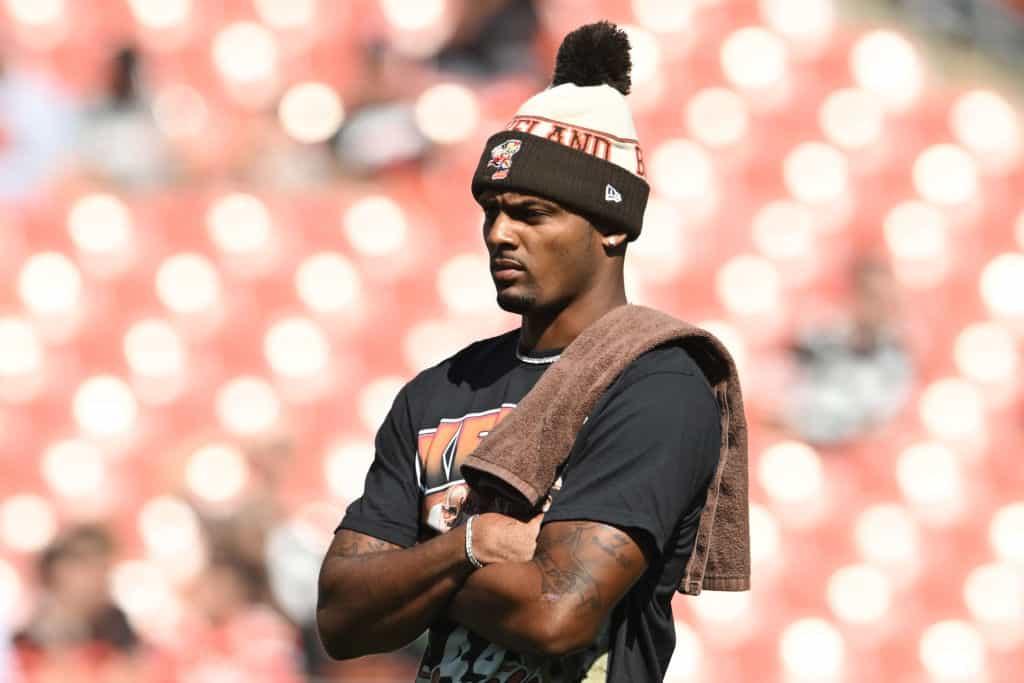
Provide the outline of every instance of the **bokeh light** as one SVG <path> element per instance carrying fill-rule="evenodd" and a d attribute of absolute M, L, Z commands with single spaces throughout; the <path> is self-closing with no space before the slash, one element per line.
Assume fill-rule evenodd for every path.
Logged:
<path fill-rule="evenodd" d="M 261 21 L 276 29 L 283 30 L 302 28 L 311 25 L 317 17 L 318 7 L 317 0 L 253 0 L 254 7 Z"/>
<path fill-rule="evenodd" d="M 844 669 L 846 653 L 845 642 L 836 627 L 828 621 L 818 618 L 804 618 L 789 624 L 782 633 L 779 645 L 779 655 L 784 668 L 795 680 L 808 681 L 824 681 L 838 678 Z"/>
<path fill-rule="evenodd" d="M 834 0 L 759 0 L 760 13 L 768 27 L 788 40 L 801 47 L 817 48 L 826 42 L 834 31 L 836 20 L 836 12 Z"/>
<path fill-rule="evenodd" d="M 787 188 L 796 199 L 809 204 L 825 204 L 838 201 L 846 196 L 849 180 L 848 162 L 844 154 L 830 145 L 817 142 L 808 142 L 797 145 L 784 160 L 784 176 Z"/>
<path fill-rule="evenodd" d="M 710 156 L 707 151 L 692 141 L 677 138 L 667 140 L 654 149 L 649 165 L 650 178 L 654 189 L 666 198 L 683 202 L 702 203 L 715 193 L 715 172 Z"/>
<path fill-rule="evenodd" d="M 879 98 L 870 92 L 856 88 L 845 88 L 833 92 L 824 101 L 819 111 L 819 124 L 826 137 L 832 142 L 846 149 L 857 150 L 868 146 L 878 141 L 882 136 L 885 120 L 885 110 Z"/>
<path fill-rule="evenodd" d="M 186 350 L 179 334 L 167 321 L 154 318 L 149 318 L 134 323 L 124 335 L 123 349 L 127 362 L 135 374 L 142 377 L 167 379 L 175 377 L 184 372 L 186 363 Z"/>
<path fill-rule="evenodd" d="M 979 389 L 969 382 L 959 378 L 945 378 L 934 381 L 922 393 L 919 406 L 921 419 L 928 431 L 937 438 L 952 440 L 967 440 L 984 433 L 986 424 L 984 399 Z"/>
<path fill-rule="evenodd" d="M 200 530 L 199 520 L 194 510 L 184 501 L 174 496 L 162 495 L 151 499 L 142 505 L 138 517 L 138 531 L 150 558 L 158 563 L 176 582 L 192 579 L 202 567 L 205 559 L 204 544 Z"/>
<path fill-rule="evenodd" d="M 681 620 L 674 620 L 675 648 L 666 671 L 665 680 L 671 683 L 681 683 L 700 680 L 704 659 L 704 647 L 698 634 L 690 625 Z"/>
<path fill-rule="evenodd" d="M 106 464 L 101 450 L 95 445 L 83 440 L 70 439 L 53 443 L 44 450 L 42 457 L 42 474 L 47 483 L 54 492 L 66 498 L 77 499 L 87 497 L 102 490 L 107 478 Z"/>
<path fill-rule="evenodd" d="M 891 580 L 880 570 L 872 565 L 860 564 L 844 566 L 834 572 L 828 580 L 827 589 L 827 601 L 834 614 L 843 621 L 854 624 L 869 624 L 883 619 L 888 613 L 891 603 Z"/>
<path fill-rule="evenodd" d="M 214 200 L 210 205 L 206 214 L 206 226 L 212 240 L 219 250 L 230 255 L 251 257 L 267 249 L 272 245 L 273 235 L 273 222 L 269 211 L 263 201 L 253 195 L 244 193 L 231 193 Z"/>
<path fill-rule="evenodd" d="M 4 610 L 4 614 L 14 614 L 19 601 L 21 600 L 24 594 L 24 589 L 23 582 L 19 573 L 10 563 L 0 559 L 0 609 Z"/>
<path fill-rule="evenodd" d="M 374 456 L 374 450 L 370 441 L 348 440 L 339 442 L 330 447 L 324 461 L 324 471 L 327 487 L 333 497 L 346 501 L 353 501 L 362 495 L 366 475 Z"/>
<path fill-rule="evenodd" d="M 960 332 L 954 343 L 954 359 L 958 369 L 965 377 L 983 384 L 1009 383 L 1014 381 L 1020 364 L 1020 356 L 1015 338 L 1008 329 L 995 322 L 978 322 L 970 325 Z"/>
<path fill-rule="evenodd" d="M 722 44 L 720 59 L 724 73 L 729 82 L 741 89 L 752 90 L 765 90 L 781 84 L 786 77 L 788 68 L 785 45 L 781 38 L 766 29 L 758 27 L 746 27 L 738 30 L 728 36 Z"/>
<path fill-rule="evenodd" d="M 893 271 L 896 278 L 906 287 L 919 288 L 935 286 L 942 282 L 949 270 L 948 235 L 948 221 L 945 214 L 935 206 L 922 201 L 907 201 L 896 206 L 888 212 L 883 223 L 883 233 L 886 244 L 893 258 Z"/>
<path fill-rule="evenodd" d="M 752 503 L 749 510 L 750 522 L 751 557 L 753 567 L 760 569 L 780 564 L 783 556 L 781 552 L 782 546 L 782 532 L 778 520 L 768 509 L 757 503 Z"/>
<path fill-rule="evenodd" d="M 825 486 L 824 475 L 819 455 L 813 448 L 806 444 L 794 441 L 784 441 L 769 447 L 763 451 L 758 461 L 758 480 L 761 486 L 769 496 L 779 502 L 794 505 L 807 505 L 821 498 Z"/>
<path fill-rule="evenodd" d="M 436 285 L 441 300 L 452 313 L 484 313 L 492 311 L 495 307 L 496 290 L 490 276 L 488 258 L 483 254 L 474 252 L 456 255 L 442 263 L 438 270 Z"/>
<path fill-rule="evenodd" d="M 893 503 L 877 503 L 869 506 L 859 513 L 854 524 L 854 539 L 861 556 L 866 560 L 896 575 L 913 575 L 921 558 L 921 541 L 919 529 L 914 519 L 904 506 Z"/>
<path fill-rule="evenodd" d="M 1024 573 L 1020 568 L 1005 561 L 977 566 L 969 573 L 964 583 L 963 590 L 964 601 L 972 617 L 979 622 L 998 626 L 1003 640 L 999 645 L 1012 646 L 1020 642 L 1024 633 L 1024 620 L 1020 619 L 1024 611 Z"/>
<path fill-rule="evenodd" d="M 29 323 L 21 319 L 12 317 L 1 317 L 0 322 L 0 380 L 7 381 L 36 374 L 41 370 L 44 360 L 44 352 L 36 331 Z"/>
<path fill-rule="evenodd" d="M 676 0 L 672 2 L 666 2 L 662 0 L 631 0 L 632 12 L 638 23 L 646 29 L 659 33 L 678 33 L 689 27 L 698 4 L 697 0 Z"/>
<path fill-rule="evenodd" d="M 225 26 L 214 36 L 212 54 L 216 68 L 226 80 L 240 84 L 251 84 L 271 80 L 276 74 L 278 55 L 278 48 L 273 34 L 265 27 L 258 23 L 247 21 L 240 21 Z"/>
<path fill-rule="evenodd" d="M 189 18 L 192 8 L 192 0 L 129 0 L 129 7 L 133 16 L 138 23 L 151 29 L 169 29 L 185 23 Z"/>
<path fill-rule="evenodd" d="M 18 293 L 23 303 L 30 311 L 43 316 L 68 316 L 74 313 L 80 302 L 82 295 L 82 280 L 77 267 L 64 255 L 57 252 L 41 252 L 33 255 L 25 263 L 18 276 Z"/>
<path fill-rule="evenodd" d="M 111 593 L 114 603 L 125 612 L 133 626 L 142 630 L 143 634 L 148 637 L 157 635 L 150 630 L 176 620 L 181 611 L 181 605 L 167 576 L 157 564 L 141 560 L 128 560 L 115 564 L 112 570 L 110 579 Z"/>
<path fill-rule="evenodd" d="M 440 21 L 444 15 L 446 8 L 446 0 L 380 0 L 380 5 L 386 19 L 399 30 L 408 31 L 415 31 L 429 29 Z"/>
<path fill-rule="evenodd" d="M 631 82 L 639 89 L 656 81 L 659 73 L 661 60 L 661 49 L 657 37 L 644 28 L 627 24 L 623 24 L 619 27 L 626 33 L 630 44 L 630 56 L 632 64 L 631 75 Z"/>
<path fill-rule="evenodd" d="M 9 16 L 19 23 L 31 27 L 39 27 L 57 23 L 65 16 L 66 8 L 64 0 L 6 0 L 5 3 Z"/>
<path fill-rule="evenodd" d="M 237 497 L 242 491 L 247 483 L 249 474 L 247 462 L 244 455 L 240 449 L 232 445 L 224 443 L 212 443 L 199 448 L 189 457 L 185 471 L 185 482 L 191 492 L 205 501 L 213 503 L 222 503 Z"/>
<path fill-rule="evenodd" d="M 970 201 L 977 195 L 979 186 L 977 167 L 971 156 L 960 147 L 948 144 L 937 144 L 925 149 L 915 161 L 912 170 L 912 175 L 915 188 L 923 198 L 935 204 L 946 206 L 956 206 Z"/>
<path fill-rule="evenodd" d="M 326 337 L 320 328 L 310 320 L 299 317 L 289 317 L 274 323 L 267 332 L 263 342 L 264 353 L 269 364 L 275 373 L 292 379 L 311 378 L 324 372 L 330 363 L 331 351 Z"/>
<path fill-rule="evenodd" d="M 326 141 L 336 132 L 343 122 L 345 113 L 341 98 L 331 86 L 318 82 L 307 82 L 297 84 L 288 89 L 282 98 L 278 110 L 278 117 L 285 132 L 294 139 L 302 143 L 312 144 Z"/>
<path fill-rule="evenodd" d="M 408 367 L 417 372 L 439 362 L 452 355 L 477 338 L 478 327 L 449 320 L 428 319 L 411 325 L 405 335 L 402 342 L 403 357 Z"/>
<path fill-rule="evenodd" d="M 229 432 L 241 435 L 256 435 L 270 431 L 278 424 L 282 411 L 280 401 L 273 388 L 263 379 L 251 376 L 242 376 L 227 382 L 218 392 L 216 399 L 216 411 L 221 424 Z"/>
<path fill-rule="evenodd" d="M 403 378 L 391 375 L 374 378 L 365 385 L 359 395 L 358 408 L 360 420 L 369 433 L 374 433 L 380 428 L 392 405 L 397 395 L 405 383 Z"/>
<path fill-rule="evenodd" d="M 52 506 L 49 501 L 39 495 L 31 493 L 21 493 L 10 496 L 0 504 L 0 539 L 9 549 L 23 553 L 33 553 L 39 551 L 49 543 L 57 532 L 57 520 Z"/>
<path fill-rule="evenodd" d="M 988 538 L 997 556 L 1002 559 L 1024 565 L 1024 502 L 1012 502 L 1001 507 L 991 518 L 988 531 Z"/>
<path fill-rule="evenodd" d="M 738 372 L 742 376 L 746 375 L 744 371 L 747 365 L 747 345 L 740 331 L 733 325 L 725 321 L 712 319 L 700 321 L 697 325 L 717 338 L 725 347 L 732 357 Z"/>
<path fill-rule="evenodd" d="M 1003 170 L 1011 165 L 1019 158 L 1022 142 L 1021 126 L 1019 114 L 1007 100 L 995 92 L 987 90 L 972 90 L 960 96 L 954 104 L 950 113 L 950 125 L 958 141 L 976 156 L 984 169 Z"/>
<path fill-rule="evenodd" d="M 980 280 L 980 292 L 983 302 L 990 312 L 997 317 L 1018 318 L 1024 317 L 1024 297 L 1020 296 L 1020 292 L 1024 291 L 1024 254 L 1011 252 L 997 255 L 982 269 Z"/>
<path fill-rule="evenodd" d="M 935 443 L 919 443 L 906 448 L 898 457 L 896 464 L 896 477 L 903 495 L 920 515 L 923 521 L 936 524 L 944 524 L 957 519 L 963 510 L 963 473 L 953 451 L 943 444 Z"/>
<path fill-rule="evenodd" d="M 689 101 L 686 108 L 685 119 L 688 131 L 693 138 L 710 147 L 725 147 L 738 143 L 747 135 L 749 128 L 749 116 L 746 103 L 738 94 L 727 88 L 714 87 L 704 89 L 696 93 Z"/>
<path fill-rule="evenodd" d="M 138 407 L 134 394 L 125 381 L 117 377 L 106 375 L 98 375 L 86 379 L 76 390 L 72 400 L 73 413 L 78 426 L 87 433 L 99 437 L 113 437 L 126 435 L 134 428 L 138 413 Z"/>
<path fill-rule="evenodd" d="M 170 311 L 180 314 L 200 314 L 210 312 L 220 302 L 221 292 L 220 276 L 207 258 L 199 254 L 186 252 L 170 255 L 159 267 L 156 274 L 156 291 L 161 301 Z"/>
<path fill-rule="evenodd" d="M 467 87 L 453 83 L 441 83 L 430 87 L 417 98 L 415 105 L 415 119 L 418 127 L 427 138 L 439 144 L 450 144 L 460 142 L 470 137 L 476 130 L 480 114 L 476 95 Z"/>
<path fill-rule="evenodd" d="M 322 314 L 338 314 L 350 309 L 361 299 L 361 282 L 359 273 L 351 263 L 342 255 L 334 252 L 318 252 L 307 257 L 298 267 L 295 274 L 295 287 L 300 299 L 312 311 Z"/>
<path fill-rule="evenodd" d="M 111 194 L 97 193 L 83 196 L 74 203 L 69 211 L 67 223 L 70 236 L 78 249 L 85 254 L 95 257 L 115 257 L 123 254 L 131 247 L 133 238 L 133 222 L 130 212 L 121 200 Z M 98 274 L 117 272 L 117 259 L 107 258 L 103 261 L 104 268 L 96 270 Z"/>
<path fill-rule="evenodd" d="M 645 282 L 666 283 L 677 277 L 686 265 L 688 245 L 682 224 L 682 218 L 678 209 L 667 200 L 657 197 L 650 197 L 646 206 L 643 221 L 643 238 L 630 243 L 626 257 L 626 264 L 633 263 L 637 264 L 639 272 Z"/>
<path fill-rule="evenodd" d="M 889 109 L 900 111 L 905 109 L 917 100 L 924 86 L 924 73 L 920 58 L 914 46 L 903 36 L 893 31 L 882 29 L 868 32 L 857 41 L 852 50 L 850 60 L 854 79 L 861 88 L 878 96 Z"/>
<path fill-rule="evenodd" d="M 344 212 L 343 221 L 345 232 L 354 249 L 366 255 L 379 256 L 390 254 L 400 250 L 407 240 L 408 226 L 403 210 L 393 199 L 379 195 L 371 195 L 355 202 Z"/>
<path fill-rule="evenodd" d="M 943 681 L 977 681 L 982 679 L 987 666 L 984 642 L 976 627 L 966 621 L 948 620 L 935 623 L 928 627 L 922 635 L 919 644 L 919 658 L 926 671 L 934 677 Z"/>
<path fill-rule="evenodd" d="M 766 256 L 777 261 L 801 261 L 814 256 L 815 241 L 814 216 L 807 206 L 796 202 L 780 200 L 766 204 L 755 214 L 752 224 L 752 238 L 759 251 Z"/>
<path fill-rule="evenodd" d="M 728 310 L 734 314 L 744 316 L 757 316 L 775 314 L 781 308 L 781 279 L 777 268 L 771 261 L 755 255 L 741 254 L 731 259 L 722 266 L 716 275 L 716 290 L 720 299 Z"/>

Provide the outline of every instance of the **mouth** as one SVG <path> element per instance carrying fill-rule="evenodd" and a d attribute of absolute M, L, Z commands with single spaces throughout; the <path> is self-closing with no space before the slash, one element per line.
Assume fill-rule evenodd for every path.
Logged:
<path fill-rule="evenodd" d="M 497 280 L 512 280 L 520 276 L 525 270 L 519 262 L 509 259 L 496 259 L 491 261 L 491 272 L 493 277 Z"/>

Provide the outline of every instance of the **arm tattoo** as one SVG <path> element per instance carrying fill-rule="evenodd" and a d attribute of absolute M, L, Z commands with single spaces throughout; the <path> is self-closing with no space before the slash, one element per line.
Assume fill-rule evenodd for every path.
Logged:
<path fill-rule="evenodd" d="M 347 530 L 340 530 L 337 535 L 334 544 L 334 555 L 341 557 L 363 561 L 373 555 L 398 549 L 398 546 L 371 536 Z"/>
<path fill-rule="evenodd" d="M 555 601 L 567 598 L 574 600 L 581 606 L 596 611 L 600 611 L 609 607 L 599 591 L 599 582 L 595 577 L 610 560 L 625 570 L 632 569 L 634 562 L 623 552 L 632 539 L 617 529 L 598 523 L 575 522 L 539 538 L 534 560 L 541 571 L 542 596 L 545 600 Z"/>

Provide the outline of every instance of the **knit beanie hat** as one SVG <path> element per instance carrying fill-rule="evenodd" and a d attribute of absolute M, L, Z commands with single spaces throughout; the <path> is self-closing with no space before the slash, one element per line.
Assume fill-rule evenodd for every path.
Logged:
<path fill-rule="evenodd" d="M 630 241 L 638 238 L 649 192 L 641 149 L 625 95 L 630 91 L 630 47 L 626 33 L 606 21 L 583 26 L 568 34 L 559 48 L 551 87 L 526 100 L 504 131 L 492 135 L 486 143 L 472 181 L 472 192 L 477 201 L 484 190 L 513 191 L 544 197 L 588 218 L 594 225 L 626 232 Z"/>

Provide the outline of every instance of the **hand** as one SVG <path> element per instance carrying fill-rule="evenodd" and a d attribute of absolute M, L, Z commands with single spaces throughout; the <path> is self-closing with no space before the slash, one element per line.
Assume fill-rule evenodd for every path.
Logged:
<path fill-rule="evenodd" d="M 474 522 L 473 528 L 472 547 L 474 556 L 483 564 L 506 562 L 526 562 L 533 558 L 537 540 L 544 514 L 538 514 L 527 522 L 521 522 L 513 518 L 497 513 L 485 513 L 479 515 Z"/>

